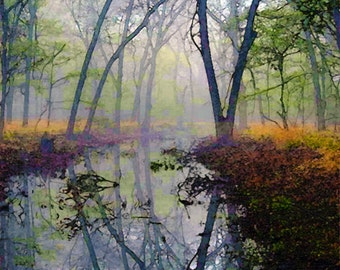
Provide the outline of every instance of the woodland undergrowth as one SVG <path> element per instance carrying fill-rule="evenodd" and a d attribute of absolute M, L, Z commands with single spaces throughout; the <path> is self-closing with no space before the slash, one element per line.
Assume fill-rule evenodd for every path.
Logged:
<path fill-rule="evenodd" d="M 295 129 L 289 131 L 261 128 L 249 130 L 246 135 L 238 135 L 233 141 L 220 143 L 217 139 L 211 138 L 200 143 L 189 155 L 195 160 L 214 172 L 214 177 L 200 177 L 196 175 L 191 175 L 180 185 L 181 189 L 186 191 L 188 197 L 184 201 L 188 204 L 193 204 L 199 194 L 204 193 L 221 192 L 221 200 L 227 203 L 233 203 L 239 206 L 240 212 L 238 221 L 243 239 L 251 239 L 255 241 L 257 249 L 249 253 L 246 259 L 256 265 L 260 265 L 266 269 L 280 269 L 284 267 L 288 269 L 336 269 L 340 266 L 339 259 L 339 225 L 340 147 L 339 134 L 331 132 L 315 132 L 311 130 Z"/>

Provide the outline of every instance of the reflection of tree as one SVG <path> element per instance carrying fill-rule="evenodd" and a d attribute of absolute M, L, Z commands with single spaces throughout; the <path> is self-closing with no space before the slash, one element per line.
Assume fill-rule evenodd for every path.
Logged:
<path fill-rule="evenodd" d="M 36 257 L 36 251 L 39 250 L 33 228 L 34 228 L 34 217 L 32 197 L 34 185 L 34 178 L 25 173 L 8 179 L 8 187 L 12 191 L 8 193 L 6 204 L 0 207 L 0 228 L 1 232 L 0 237 L 0 269 L 17 269 L 14 267 L 25 267 L 25 269 L 33 269 Z"/>
<path fill-rule="evenodd" d="M 170 222 L 174 230 L 166 227 L 167 221 L 159 218 L 155 213 L 154 180 L 149 170 L 150 159 L 149 155 L 150 145 L 145 144 L 135 151 L 131 161 L 135 174 L 135 180 L 136 202 L 132 203 L 121 199 L 120 185 L 116 182 L 117 178 L 112 181 L 97 174 L 94 170 L 96 166 L 93 162 L 100 164 L 108 164 L 111 160 L 105 160 L 105 155 L 116 158 L 117 151 L 112 148 L 103 149 L 100 157 L 95 149 L 86 149 L 84 156 L 84 161 L 87 173 L 77 173 L 70 167 L 70 176 L 67 187 L 63 191 L 60 202 L 63 209 L 71 207 L 76 213 L 63 219 L 63 229 L 69 231 L 69 236 L 74 237 L 81 231 L 93 265 L 97 262 L 101 269 L 101 263 L 105 258 L 109 270 L 114 266 L 120 269 L 183 269 L 185 264 L 184 252 L 187 252 L 184 237 L 180 235 L 177 223 Z M 114 239 L 116 244 L 106 240 L 109 238 Z M 121 260 L 125 253 L 126 261 Z M 88 214 L 94 212 L 98 214 Z"/>

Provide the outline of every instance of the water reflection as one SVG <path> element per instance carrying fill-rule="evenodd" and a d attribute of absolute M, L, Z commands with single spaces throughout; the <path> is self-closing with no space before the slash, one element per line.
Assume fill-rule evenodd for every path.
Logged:
<path fill-rule="evenodd" d="M 185 269 L 197 249 L 200 239 L 198 235 L 202 230 L 201 225 L 205 217 L 205 209 L 201 206 L 190 208 L 190 219 L 187 210 L 178 201 L 176 188 L 179 181 L 183 180 L 183 173 L 178 171 L 162 171 L 155 174 L 150 171 L 150 161 L 160 157 L 161 148 L 166 148 L 179 142 L 172 140 L 132 141 L 111 147 L 89 148 L 78 162 L 69 165 L 65 180 L 47 175 L 41 176 L 25 175 L 12 178 L 12 208 L 8 216 L 2 217 L 1 222 L 6 223 L 11 230 L 4 231 L 8 240 L 5 244 L 6 258 L 11 269 Z"/>

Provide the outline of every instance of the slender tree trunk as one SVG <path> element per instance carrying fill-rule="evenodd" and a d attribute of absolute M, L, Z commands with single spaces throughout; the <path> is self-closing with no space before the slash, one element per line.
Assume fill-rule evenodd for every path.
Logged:
<path fill-rule="evenodd" d="M 49 127 L 51 119 L 52 113 L 52 104 L 53 106 L 52 96 L 53 88 L 56 82 L 55 80 L 54 82 L 55 63 L 54 61 L 57 56 L 61 53 L 65 46 L 65 44 L 59 49 L 57 49 L 57 46 L 56 43 L 53 52 L 53 58 L 51 62 L 50 76 L 49 79 L 49 88 L 47 102 L 48 109 L 47 122 L 47 127 Z"/>
<path fill-rule="evenodd" d="M 24 100 L 23 117 L 23 121 L 22 126 L 27 126 L 28 125 L 29 113 L 30 91 L 30 87 L 32 68 L 32 61 L 34 57 L 34 49 L 35 45 L 33 44 L 34 38 L 34 33 L 36 14 L 36 1 L 34 0 L 29 0 L 28 5 L 29 13 L 30 17 L 28 27 L 28 36 L 29 48 L 27 52 L 28 55 L 26 55 L 25 60 L 26 69 L 25 76 Z"/>
<path fill-rule="evenodd" d="M 1 101 L 0 106 L 1 104 L 0 113 L 0 140 L 4 139 L 3 138 L 3 136 L 5 121 L 5 111 L 6 101 L 7 87 L 8 77 L 9 61 L 7 53 L 8 39 L 8 33 L 9 29 L 8 22 L 9 24 L 8 17 L 8 13 L 5 6 L 4 0 L 0 0 L 0 16 L 2 20 L 2 29 L 0 39 L 1 37 L 1 90 L 2 92 L 1 97 Z"/>
<path fill-rule="evenodd" d="M 124 54 L 124 49 L 122 49 L 119 56 L 118 67 L 118 74 L 116 92 L 116 99 L 114 119 L 115 125 L 115 132 L 118 136 L 120 134 L 121 112 L 122 90 L 123 76 Z M 116 214 L 119 239 L 123 244 L 125 243 L 124 238 L 123 226 L 122 221 L 122 201 L 120 193 L 120 186 L 115 188 L 115 198 L 117 203 L 114 211 Z M 116 182 L 120 184 L 121 175 L 120 152 L 120 145 L 116 143 L 113 147 L 114 157 L 114 178 Z M 134 0 L 130 0 L 125 21 L 122 37 L 122 41 L 127 38 L 128 28 L 132 12 Z M 127 257 L 126 249 L 122 247 L 121 251 L 122 259 L 125 270 L 130 270 Z"/>
<path fill-rule="evenodd" d="M 338 3 L 334 8 L 333 12 L 333 16 L 336 27 L 336 36 L 338 49 L 340 50 L 340 13 L 339 8 L 340 10 L 340 4 Z"/>
<path fill-rule="evenodd" d="M 305 31 L 305 33 L 306 38 L 308 47 L 309 58 L 311 65 L 312 73 L 312 77 L 314 88 L 314 92 L 316 108 L 317 123 L 317 127 L 319 131 L 324 130 L 326 129 L 325 112 L 325 102 L 322 98 L 321 88 L 320 84 L 318 68 L 315 52 L 312 42 L 311 38 L 311 34 L 310 30 Z"/>
<path fill-rule="evenodd" d="M 51 118 L 52 112 L 52 95 L 53 85 L 54 84 L 50 83 L 48 95 L 47 104 L 48 108 L 47 123 L 47 127 L 51 126 L 50 125 Z"/>
<path fill-rule="evenodd" d="M 226 119 L 223 115 L 220 98 L 213 65 L 209 43 L 207 21 L 206 11 L 207 11 L 207 0 L 197 0 L 197 12 L 199 20 L 199 30 L 201 41 L 201 45 L 200 50 L 203 60 L 209 87 L 209 91 L 212 104 L 215 123 L 216 133 L 217 137 L 224 137 L 228 138 L 232 137 L 237 103 L 242 77 L 246 64 L 248 53 L 256 37 L 256 33 L 253 29 L 253 26 L 256 13 L 260 0 L 253 0 L 250 7 L 248 17 L 246 28 L 233 76 L 233 81 L 229 101 Z M 209 244 L 211 235 L 213 229 L 220 198 L 219 194 L 215 193 L 212 194 L 208 210 L 205 226 L 200 245 L 198 250 L 197 267 L 196 269 L 204 269 Z"/>
<path fill-rule="evenodd" d="M 81 96 L 85 81 L 87 77 L 87 73 L 92 56 L 96 45 L 98 40 L 102 25 L 105 19 L 107 13 L 112 2 L 112 0 L 106 0 L 106 1 L 100 14 L 97 21 L 91 41 L 84 60 L 76 90 L 72 106 L 66 134 L 68 138 L 72 137 L 74 130 L 74 126 L 76 121 L 76 117 Z"/>
<path fill-rule="evenodd" d="M 221 104 L 218 87 L 217 83 L 213 64 L 211 54 L 210 46 L 209 41 L 207 19 L 207 0 L 197 0 L 197 12 L 199 20 L 199 31 L 201 40 L 200 49 L 206 73 L 209 88 L 209 92 L 212 104 L 213 114 L 215 123 L 216 133 L 217 136 L 223 136 L 227 134 L 225 132 L 229 133 L 223 127 L 224 120 Z"/>
<path fill-rule="evenodd" d="M 153 252 L 152 256 L 153 256 L 152 260 L 157 261 L 158 261 L 157 268 L 157 269 L 162 270 L 164 269 L 160 244 L 160 237 L 158 220 L 155 214 L 154 209 L 154 198 L 152 190 L 152 186 L 150 170 L 150 159 L 149 155 L 150 151 L 149 138 L 145 138 L 147 139 L 142 142 L 143 155 L 143 159 L 145 180 L 146 184 L 147 196 L 149 203 L 150 218 L 151 218 L 154 237 L 154 244 L 155 252 Z"/>
<path fill-rule="evenodd" d="M 14 87 L 11 87 L 10 85 L 7 96 L 6 97 L 6 120 L 9 125 L 12 122 L 13 118 L 13 110 L 14 92 Z"/>
<path fill-rule="evenodd" d="M 150 65 L 150 61 L 147 60 L 148 54 L 149 54 L 149 50 L 151 47 L 151 39 L 148 38 L 146 45 L 144 49 L 143 55 L 139 64 L 139 73 L 138 78 L 137 78 L 135 83 L 136 87 L 136 92 L 134 100 L 134 104 L 131 117 L 131 120 L 135 121 L 139 124 L 141 124 L 141 115 L 140 104 L 141 100 L 142 84 L 144 78 L 147 72 L 148 66 Z"/>
<path fill-rule="evenodd" d="M 33 269 L 35 258 L 34 246 L 35 245 L 31 244 L 35 242 L 33 230 L 32 210 L 31 205 L 32 204 L 31 197 L 32 192 L 31 188 L 31 184 L 29 180 L 28 175 L 25 173 L 23 176 L 23 184 L 25 193 L 26 193 L 24 205 L 24 211 L 25 215 L 24 220 L 25 238 L 26 242 L 26 253 L 25 255 L 33 262 L 31 266 L 26 266 L 26 269 Z"/>
<path fill-rule="evenodd" d="M 281 112 L 278 112 L 278 115 L 281 117 L 284 129 L 287 130 L 288 130 L 289 126 L 288 125 L 288 114 L 286 106 L 284 97 L 285 87 L 284 79 L 283 74 L 284 73 L 283 60 L 284 59 L 282 55 L 279 56 L 278 65 L 278 69 L 279 69 L 281 85 L 280 90 L 280 100 Z"/>
<path fill-rule="evenodd" d="M 228 129 L 229 135 L 232 135 L 235 119 L 236 108 L 240 90 L 241 82 L 244 70 L 246 66 L 247 59 L 248 53 L 257 35 L 253 28 L 255 18 L 257 9 L 261 0 L 253 0 L 249 9 L 245 31 L 238 58 L 235 68 L 235 72 L 233 74 L 233 80 L 230 94 L 228 107 L 226 119 L 228 125 Z"/>
<path fill-rule="evenodd" d="M 146 27 L 150 17 L 155 11 L 158 7 L 168 0 L 161 0 L 156 3 L 153 7 L 149 9 L 143 20 L 139 26 L 124 40 L 123 40 L 109 60 L 106 66 L 102 75 L 94 97 L 91 106 L 87 123 L 84 130 L 84 134 L 89 134 L 91 127 L 93 118 L 104 86 L 108 75 L 111 68 L 114 62 L 118 59 L 121 52 L 129 42 L 137 36 L 144 27 Z M 67 134 L 71 135 L 71 129 L 73 132 L 73 126 Z M 73 125 L 74 127 L 74 120 Z M 70 127 L 70 121 L 69 124 Z"/>
<path fill-rule="evenodd" d="M 150 132 L 151 119 L 152 99 L 152 92 L 156 70 L 156 62 L 157 54 L 158 52 L 153 51 L 152 54 L 148 80 L 147 83 L 145 102 L 144 116 L 142 124 L 142 133 L 146 135 Z"/>
<path fill-rule="evenodd" d="M 228 32 L 228 34 L 233 44 L 233 65 L 235 69 L 235 67 L 237 63 L 237 60 L 239 56 L 239 50 L 238 52 L 239 46 L 239 30 L 240 28 L 239 21 L 238 6 L 240 5 L 239 0 L 231 0 L 230 3 L 231 15 L 230 19 L 231 23 L 231 28 Z M 247 123 L 247 100 L 243 99 L 241 99 L 238 106 L 239 118 L 239 123 L 238 127 L 241 131 L 242 130 L 246 129 L 248 124 Z M 240 95 L 245 94 L 246 91 L 245 86 L 241 80 L 240 89 Z"/>
<path fill-rule="evenodd" d="M 246 99 L 242 98 L 241 99 L 239 102 L 238 108 L 239 114 L 239 123 L 238 127 L 240 131 L 244 130 L 248 128 L 248 103 Z M 240 93 L 241 95 L 245 95 L 246 94 L 246 90 L 245 86 L 241 81 L 240 89 Z"/>

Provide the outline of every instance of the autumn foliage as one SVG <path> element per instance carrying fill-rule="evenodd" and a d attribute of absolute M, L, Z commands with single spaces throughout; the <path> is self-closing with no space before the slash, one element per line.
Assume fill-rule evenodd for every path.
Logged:
<path fill-rule="evenodd" d="M 191 188 L 190 195 L 195 195 L 203 191 L 208 192 L 222 191 L 221 198 L 227 202 L 232 202 L 242 207 L 243 211 L 238 220 L 243 238 L 252 239 L 256 242 L 256 251 L 258 263 L 267 269 L 337 269 L 339 265 L 339 197 L 340 175 L 340 145 L 339 138 L 335 135 L 310 133 L 284 139 L 282 137 L 279 144 L 276 137 L 263 136 L 256 138 L 242 137 L 230 142 L 220 142 L 212 139 L 204 142 L 197 147 L 193 154 L 196 160 L 215 172 L 214 178 L 189 177 L 184 185 Z"/>

